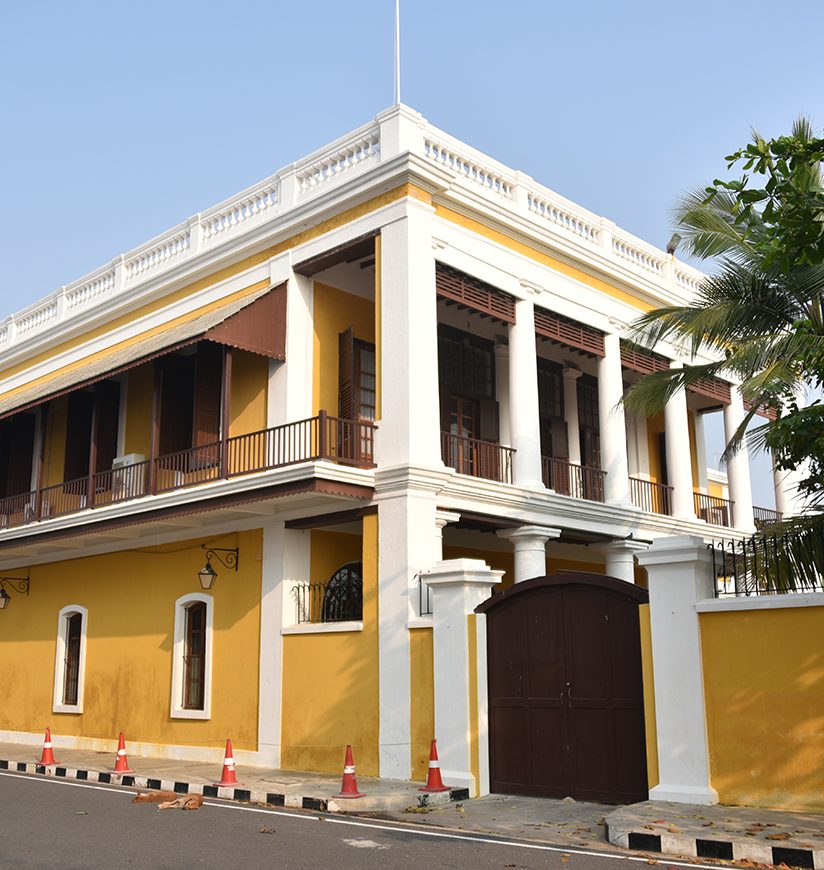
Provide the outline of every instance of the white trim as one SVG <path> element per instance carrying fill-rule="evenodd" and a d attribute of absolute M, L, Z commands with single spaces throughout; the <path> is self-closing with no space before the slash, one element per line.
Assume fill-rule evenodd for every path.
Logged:
<path fill-rule="evenodd" d="M 477 613 L 476 618 L 476 657 L 477 679 L 477 699 L 479 766 L 479 780 L 477 784 L 477 796 L 482 797 L 490 793 L 489 727 L 488 704 L 488 669 L 487 646 L 487 618 L 485 613 Z"/>
<path fill-rule="evenodd" d="M 281 635 L 287 635 L 316 634 L 331 633 L 358 632 L 363 631 L 364 625 L 363 621 L 343 621 L 345 622 L 325 623 L 304 623 L 297 625 L 285 627 L 281 629 Z"/>
<path fill-rule="evenodd" d="M 172 669 L 172 685 L 170 707 L 170 718 L 181 719 L 208 720 L 211 716 L 211 699 L 213 644 L 213 617 L 214 601 L 212 596 L 205 593 L 197 592 L 184 595 L 176 600 L 175 605 L 174 639 Z M 204 651 L 205 655 L 204 684 L 204 705 L 202 710 L 184 709 L 182 705 L 183 689 L 183 665 L 185 638 L 185 613 L 187 606 L 196 602 L 206 603 L 206 619 Z"/>
<path fill-rule="evenodd" d="M 733 597 L 702 600 L 696 603 L 696 612 L 720 612 L 766 610 L 786 608 L 819 607 L 824 607 L 824 593 L 790 593 L 788 594 L 762 595 L 743 597 Z"/>
<path fill-rule="evenodd" d="M 58 713 L 64 713 L 83 714 L 87 637 L 88 617 L 88 610 L 80 605 L 69 605 L 59 610 L 56 646 L 52 711 Z M 81 615 L 81 622 L 77 696 L 79 702 L 75 705 L 63 704 L 63 698 L 65 675 L 65 656 L 67 617 L 76 613 Z"/>
<path fill-rule="evenodd" d="M 411 618 L 407 623 L 407 629 L 413 630 L 416 629 L 432 629 L 434 625 L 433 616 L 429 615 Z"/>

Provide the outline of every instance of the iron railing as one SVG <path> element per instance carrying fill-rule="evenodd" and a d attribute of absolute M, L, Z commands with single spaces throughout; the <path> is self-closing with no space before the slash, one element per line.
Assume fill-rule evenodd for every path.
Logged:
<path fill-rule="evenodd" d="M 604 485 L 606 473 L 604 470 L 571 462 L 566 459 L 550 457 L 542 457 L 543 484 L 559 494 L 600 502 L 604 502 Z"/>
<path fill-rule="evenodd" d="M 504 483 L 512 483 L 512 458 L 515 450 L 496 443 L 445 432 L 441 432 L 442 458 L 445 464 L 459 473 Z"/>
<path fill-rule="evenodd" d="M 292 590 L 296 605 L 296 613 L 295 620 L 297 624 L 316 623 L 329 623 L 351 621 L 363 621 L 363 587 L 361 575 L 355 571 L 342 570 L 326 583 L 303 583 L 295 585 Z"/>
<path fill-rule="evenodd" d="M 694 504 L 696 515 L 711 525 L 731 527 L 732 523 L 732 508 L 733 504 L 731 500 L 696 492 L 694 496 Z"/>
<path fill-rule="evenodd" d="M 782 514 L 776 510 L 754 506 L 753 509 L 755 527 L 760 531 L 769 526 L 782 521 Z"/>
<path fill-rule="evenodd" d="M 795 593 L 824 592 L 824 538 L 819 528 L 792 532 L 784 532 L 780 534 L 758 533 L 748 538 L 712 543 L 708 547 L 712 555 L 713 573 L 716 579 L 715 591 L 716 597 L 765 595 Z"/>
<path fill-rule="evenodd" d="M 668 485 L 633 477 L 629 477 L 630 495 L 633 504 L 644 511 L 666 515 L 672 515 L 672 499 L 673 487 Z"/>
<path fill-rule="evenodd" d="M 10 528 L 41 520 L 233 477 L 260 472 L 303 462 L 323 460 L 363 468 L 373 467 L 374 424 L 333 417 L 322 411 L 312 418 L 233 437 L 160 456 L 154 459 L 103 471 L 0 500 L 0 528 Z"/>

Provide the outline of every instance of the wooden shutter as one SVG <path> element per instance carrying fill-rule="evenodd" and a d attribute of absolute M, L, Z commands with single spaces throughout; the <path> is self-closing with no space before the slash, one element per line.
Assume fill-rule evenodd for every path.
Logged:
<path fill-rule="evenodd" d="M 63 481 L 75 480 L 87 476 L 89 471 L 89 466 L 92 419 L 94 403 L 94 397 L 91 392 L 79 391 L 70 394 L 68 398 L 68 406 L 66 443 Z"/>
<path fill-rule="evenodd" d="M 195 374 L 192 447 L 215 443 L 220 440 L 221 416 L 222 360 L 222 347 L 210 342 L 203 342 L 198 346 Z"/>
<path fill-rule="evenodd" d="M 117 452 L 117 442 L 120 400 L 120 384 L 113 381 L 103 381 L 96 386 L 95 395 L 96 409 L 95 413 L 96 429 L 94 436 L 96 444 L 96 453 L 95 472 L 110 470 Z"/>
<path fill-rule="evenodd" d="M 166 357 L 162 362 L 161 394 L 159 428 L 159 453 L 162 455 L 190 448 L 193 428 L 193 395 L 194 357 L 173 354 Z"/>
<path fill-rule="evenodd" d="M 18 495 L 31 491 L 31 481 L 35 426 L 35 415 L 26 413 L 16 415 L 3 423 L 1 445 L 2 455 L 7 457 L 7 463 L 0 474 L 0 493 L 4 496 Z"/>
<path fill-rule="evenodd" d="M 354 419 L 356 410 L 355 403 L 355 356 L 354 327 L 350 326 L 347 330 L 339 334 L 339 400 L 338 415 L 345 419 Z"/>

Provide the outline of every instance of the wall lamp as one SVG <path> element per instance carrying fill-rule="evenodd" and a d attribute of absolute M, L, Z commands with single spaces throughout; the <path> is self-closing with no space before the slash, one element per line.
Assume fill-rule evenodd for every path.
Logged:
<path fill-rule="evenodd" d="M 28 596 L 30 587 L 30 582 L 29 578 L 0 577 L 0 610 L 6 609 L 9 605 L 11 601 L 11 597 L 6 590 L 7 585 L 17 593 Z"/>
<path fill-rule="evenodd" d="M 213 586 L 218 576 L 218 572 L 214 568 L 211 563 L 211 559 L 215 558 L 220 564 L 229 569 L 234 569 L 237 573 L 239 560 L 239 548 L 222 548 L 212 547 L 202 544 L 201 548 L 206 551 L 206 562 L 203 568 L 199 571 L 198 575 L 202 589 L 206 590 L 210 590 Z M 222 552 L 226 556 L 220 556 Z"/>

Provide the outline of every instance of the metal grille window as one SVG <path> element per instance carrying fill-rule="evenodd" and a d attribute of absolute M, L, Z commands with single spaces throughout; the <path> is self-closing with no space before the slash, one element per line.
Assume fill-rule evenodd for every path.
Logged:
<path fill-rule="evenodd" d="M 359 621 L 363 620 L 363 578 L 361 562 L 350 562 L 338 569 L 326 583 L 310 583 L 298 585 L 294 589 L 297 623 L 317 623 Z"/>
<path fill-rule="evenodd" d="M 80 651 L 82 631 L 82 613 L 73 613 L 66 615 L 65 640 L 64 678 L 62 704 L 69 706 L 74 706 L 78 705 L 80 662 Z"/>
<path fill-rule="evenodd" d="M 460 331 L 441 327 L 439 331 L 439 376 L 442 391 L 482 398 L 494 398 L 495 394 L 493 346 L 490 342 Z"/>
<path fill-rule="evenodd" d="M 195 602 L 186 607 L 185 624 L 183 708 L 189 710 L 204 710 L 205 664 L 206 605 L 204 602 Z"/>

